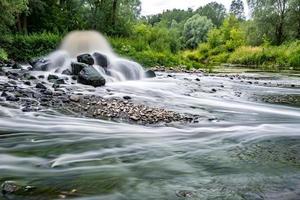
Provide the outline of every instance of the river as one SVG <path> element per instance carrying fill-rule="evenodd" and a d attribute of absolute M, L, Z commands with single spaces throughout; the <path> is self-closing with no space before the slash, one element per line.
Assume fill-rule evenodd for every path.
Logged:
<path fill-rule="evenodd" d="M 104 87 L 91 92 L 101 95 L 104 90 L 109 89 L 112 96 L 130 95 L 134 102 L 155 107 L 159 107 L 178 112 L 202 116 L 197 123 L 183 125 L 174 123 L 166 126 L 156 125 L 145 126 L 126 123 L 85 118 L 77 118 L 49 111 L 24 113 L 17 109 L 0 107 L 0 183 L 8 180 L 17 182 L 29 188 L 27 192 L 17 195 L 0 196 L 0 199 L 45 200 L 49 199 L 112 200 L 189 199 L 206 200 L 210 199 L 255 200 L 263 199 L 278 200 L 295 200 L 300 198 L 300 109 L 299 105 L 264 102 L 262 96 L 276 96 L 291 95 L 298 99 L 300 95 L 300 79 L 276 74 L 246 74 L 243 79 L 218 76 L 201 76 L 190 74 L 173 74 L 160 73 L 153 79 L 109 83 Z"/>

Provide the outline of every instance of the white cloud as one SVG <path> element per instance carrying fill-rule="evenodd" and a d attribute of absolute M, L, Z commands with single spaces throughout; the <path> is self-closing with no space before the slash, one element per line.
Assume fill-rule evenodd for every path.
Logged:
<path fill-rule="evenodd" d="M 142 4 L 142 15 L 146 15 L 157 14 L 163 12 L 164 10 L 177 8 L 178 9 L 185 9 L 185 10 L 189 8 L 196 9 L 199 7 L 214 1 L 221 3 L 229 10 L 231 2 L 231 0 L 141 0 Z M 246 0 L 244 0 L 244 3 L 246 7 Z"/>

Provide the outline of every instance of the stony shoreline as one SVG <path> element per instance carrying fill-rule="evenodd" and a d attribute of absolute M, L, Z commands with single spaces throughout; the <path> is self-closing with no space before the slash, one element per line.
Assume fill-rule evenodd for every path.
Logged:
<path fill-rule="evenodd" d="M 162 124 L 169 124 L 174 122 L 183 123 L 195 123 L 200 116 L 193 116 L 188 114 L 178 113 L 161 108 L 151 107 L 141 104 L 133 103 L 130 96 L 125 96 L 121 98 L 112 97 L 108 98 L 104 98 L 100 96 L 75 93 L 69 86 L 76 83 L 72 76 L 64 76 L 60 77 L 54 74 L 36 76 L 32 75 L 30 69 L 25 69 L 18 64 L 11 62 L 12 63 L 0 64 L 0 92 L 1 90 L 0 105 L 7 107 L 20 109 L 24 112 L 35 112 L 48 109 L 51 109 L 71 116 L 118 121 L 134 124 L 149 125 Z"/>

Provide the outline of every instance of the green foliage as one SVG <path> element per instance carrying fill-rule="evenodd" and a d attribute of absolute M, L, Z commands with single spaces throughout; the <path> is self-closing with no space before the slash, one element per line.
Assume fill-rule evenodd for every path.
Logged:
<path fill-rule="evenodd" d="M 230 13 L 234 15 L 237 19 L 241 20 L 245 19 L 244 4 L 242 0 L 233 0 L 230 6 Z"/>
<path fill-rule="evenodd" d="M 27 9 L 27 5 L 28 1 L 26 0 L 1 0 L 0 3 L 0 32 L 8 32 L 11 25 L 14 25 L 16 16 L 17 16 L 22 12 Z"/>
<path fill-rule="evenodd" d="M 47 54 L 54 50 L 58 45 L 61 39 L 62 38 L 58 35 L 47 33 L 42 33 L 42 34 L 20 35 L 8 35 L 0 37 L 0 40 L 1 46 L 7 53 L 9 58 L 11 58 L 17 61 L 28 61 L 34 58 L 46 55 Z"/>
<path fill-rule="evenodd" d="M 212 30 L 213 25 L 211 21 L 212 20 L 207 19 L 207 17 L 200 16 L 198 13 L 187 20 L 184 26 L 183 33 L 183 39 L 184 43 L 187 48 L 191 48 L 193 49 L 197 47 L 199 43 L 204 42 L 207 40 L 207 33 L 208 33 L 211 28 Z"/>
<path fill-rule="evenodd" d="M 0 49 L 0 61 L 6 61 L 8 58 L 8 56 L 5 50 L 1 48 Z"/>
<path fill-rule="evenodd" d="M 205 16 L 212 21 L 213 24 L 217 27 L 221 26 L 226 16 L 226 9 L 224 5 L 216 2 L 213 2 L 209 3 L 204 6 L 197 9 L 196 12 L 197 13 L 201 16 Z"/>
<path fill-rule="evenodd" d="M 279 69 L 288 69 L 291 67 L 298 70 L 300 69 L 300 41 L 290 42 L 279 47 L 278 46 L 258 47 L 243 46 L 237 49 L 229 56 L 228 62 L 238 64 L 248 65 L 265 66 L 275 66 Z"/>
<path fill-rule="evenodd" d="M 194 60 L 191 60 L 183 56 L 180 52 L 176 53 L 172 53 L 170 50 L 166 49 L 166 47 L 164 51 L 157 51 L 157 45 L 149 45 L 147 41 L 143 40 L 138 40 L 134 38 L 131 39 L 127 38 L 110 38 L 110 41 L 115 51 L 119 54 L 134 60 L 140 63 L 146 67 L 162 66 L 169 67 L 184 66 L 192 68 L 198 68 L 202 66 L 200 63 Z"/>

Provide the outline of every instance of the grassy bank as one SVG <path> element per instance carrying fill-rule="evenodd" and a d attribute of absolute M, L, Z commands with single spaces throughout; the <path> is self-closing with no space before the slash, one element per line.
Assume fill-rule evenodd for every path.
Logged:
<path fill-rule="evenodd" d="M 147 41 L 143 41 L 139 39 L 110 37 L 109 39 L 115 51 L 121 55 L 132 59 L 147 67 L 160 66 L 170 67 L 179 66 L 189 68 L 203 68 L 209 66 L 219 65 L 223 63 L 228 63 L 246 66 L 263 70 L 300 70 L 300 41 L 296 41 L 284 44 L 280 46 L 273 46 L 267 45 L 255 47 L 242 45 L 232 49 L 225 45 L 219 45 L 214 47 L 208 43 L 200 44 L 198 48 L 194 50 L 177 51 L 173 53 L 170 51 L 170 47 L 163 48 L 163 46 L 153 45 Z M 43 34 L 21 35 L 8 35 L 0 37 L 0 60 L 12 59 L 21 62 L 25 62 L 37 57 L 43 56 L 56 49 L 63 36 L 49 33 L 41 33 Z M 169 45 L 166 42 L 164 45 Z"/>

